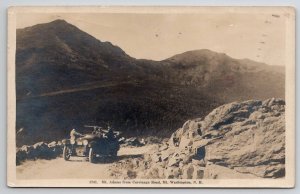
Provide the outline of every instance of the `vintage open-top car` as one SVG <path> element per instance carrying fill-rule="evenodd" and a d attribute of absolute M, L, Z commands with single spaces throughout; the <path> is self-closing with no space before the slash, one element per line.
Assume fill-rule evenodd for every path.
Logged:
<path fill-rule="evenodd" d="M 120 134 L 118 133 L 114 133 L 114 137 L 107 137 L 105 133 L 96 133 L 94 132 L 90 134 L 86 134 L 81 137 L 76 139 L 75 141 L 70 139 L 65 139 L 61 142 L 64 144 L 63 153 L 63 157 L 65 161 L 69 160 L 71 156 L 78 156 L 87 157 L 89 161 L 89 162 L 94 163 L 96 158 L 99 157 L 109 157 L 113 158 L 117 156 L 117 152 L 118 152 L 120 148 L 118 135 Z"/>

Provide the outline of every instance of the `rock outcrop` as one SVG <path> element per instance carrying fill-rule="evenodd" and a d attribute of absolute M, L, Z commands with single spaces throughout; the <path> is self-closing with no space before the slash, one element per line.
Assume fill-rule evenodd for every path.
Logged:
<path fill-rule="evenodd" d="M 203 119 L 196 119 L 185 122 L 183 126 L 174 133 L 169 140 L 147 154 L 144 159 L 140 159 L 139 165 L 133 165 L 138 162 L 131 163 L 131 170 L 139 173 L 134 177 L 149 178 L 169 178 L 196 179 L 245 178 L 280 178 L 285 176 L 285 104 L 284 100 L 272 98 L 264 101 L 252 100 L 241 102 L 235 102 L 221 106 L 215 109 Z M 128 166 L 129 161 L 126 161 Z"/>
<path fill-rule="evenodd" d="M 16 150 L 16 164 L 19 165 L 24 161 L 27 160 L 46 159 L 52 159 L 57 157 L 61 155 L 62 153 L 63 148 L 63 144 L 59 141 L 58 142 L 54 141 L 48 144 L 44 142 L 39 142 L 33 145 L 24 145 Z"/>
<path fill-rule="evenodd" d="M 137 147 L 145 145 L 145 143 L 144 139 L 139 140 L 139 138 L 133 137 L 126 139 L 124 137 L 118 141 L 123 145 L 121 146 L 137 146 Z"/>

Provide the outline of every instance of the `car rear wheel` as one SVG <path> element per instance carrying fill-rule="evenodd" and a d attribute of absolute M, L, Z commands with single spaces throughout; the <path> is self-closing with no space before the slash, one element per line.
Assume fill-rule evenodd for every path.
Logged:
<path fill-rule="evenodd" d="M 68 161 L 70 158 L 71 154 L 71 150 L 69 146 L 64 146 L 63 151 L 63 156 L 64 160 Z"/>
<path fill-rule="evenodd" d="M 113 150 L 112 153 L 112 157 L 115 157 L 113 158 L 117 157 L 118 150 L 116 149 L 117 150 Z"/>
<path fill-rule="evenodd" d="M 89 151 L 89 161 L 90 163 L 94 163 L 95 161 L 95 154 L 93 148 L 90 148 Z"/>

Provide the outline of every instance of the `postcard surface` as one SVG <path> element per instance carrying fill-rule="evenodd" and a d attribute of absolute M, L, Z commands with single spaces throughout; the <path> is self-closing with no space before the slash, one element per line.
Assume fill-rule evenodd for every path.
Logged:
<path fill-rule="evenodd" d="M 294 187 L 295 176 L 295 11 L 292 7 L 82 7 L 11 7 L 8 11 L 8 116 L 7 185 L 13 187 L 159 187 L 165 188 L 238 187 L 261 187 L 287 188 Z"/>

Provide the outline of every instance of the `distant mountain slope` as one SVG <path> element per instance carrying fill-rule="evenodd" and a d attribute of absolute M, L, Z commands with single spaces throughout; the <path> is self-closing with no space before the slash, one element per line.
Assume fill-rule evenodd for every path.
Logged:
<path fill-rule="evenodd" d="M 228 102 L 243 99 L 265 99 L 272 96 L 276 96 L 284 98 L 284 67 L 275 67 L 245 59 L 243 60 L 234 59 L 224 54 L 214 52 L 204 49 L 202 50 L 190 51 L 177 55 L 166 60 L 165 61 L 170 68 L 171 73 L 175 82 L 177 80 L 182 84 L 204 89 L 205 92 L 212 94 L 218 98 Z"/>
<path fill-rule="evenodd" d="M 127 55 L 123 50 L 118 47 L 113 45 L 109 42 L 102 42 L 98 40 L 74 26 L 62 20 L 58 20 L 45 24 L 40 24 L 35 26 L 17 30 L 17 52 L 16 57 L 17 73 L 19 84 L 17 83 L 19 95 L 28 92 L 37 93 L 65 88 L 79 84 L 97 80 L 107 79 L 107 76 L 115 76 L 121 77 L 123 72 L 136 70 L 136 68 L 132 61 L 133 59 Z M 119 69 L 117 76 L 114 69 Z M 40 83 L 33 83 L 36 81 Z"/>
<path fill-rule="evenodd" d="M 104 125 L 108 123 L 123 131 L 125 135 L 161 134 L 166 136 L 179 127 L 182 122 L 190 118 L 200 117 L 206 114 L 219 105 L 236 100 L 259 99 L 264 99 L 272 97 L 284 98 L 284 69 L 263 64 L 248 60 L 237 60 L 226 55 L 207 50 L 189 51 L 172 57 L 162 61 L 155 61 L 131 58 L 122 49 L 109 43 L 98 40 L 74 26 L 62 20 L 56 20 L 52 22 L 17 30 L 16 71 L 17 106 L 17 130 L 24 128 L 23 133 L 19 134 L 18 142 L 23 143 L 38 140 L 50 140 L 54 138 L 66 136 L 71 127 L 82 128 L 83 124 Z"/>

